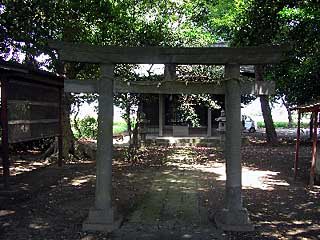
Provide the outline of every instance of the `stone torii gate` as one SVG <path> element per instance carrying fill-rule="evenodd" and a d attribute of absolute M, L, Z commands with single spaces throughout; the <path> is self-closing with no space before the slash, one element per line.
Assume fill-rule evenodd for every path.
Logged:
<path fill-rule="evenodd" d="M 83 230 L 100 231 L 110 232 L 116 228 L 116 222 L 114 218 L 114 209 L 112 205 L 112 153 L 113 141 L 112 137 L 113 115 L 113 92 L 124 92 L 168 94 L 178 94 L 182 93 L 191 94 L 207 93 L 212 94 L 225 94 L 225 104 L 227 120 L 225 142 L 226 174 L 226 184 L 225 207 L 215 215 L 215 220 L 218 226 L 224 230 L 237 231 L 248 231 L 253 230 L 253 226 L 250 222 L 247 211 L 242 202 L 241 169 L 241 158 L 240 154 L 241 140 L 241 127 L 240 114 L 241 94 L 255 94 L 260 95 L 273 93 L 274 84 L 269 82 L 239 83 L 240 65 L 278 64 L 283 58 L 283 49 L 279 47 L 214 48 L 173 48 L 151 47 L 123 47 L 97 46 L 59 42 L 49 42 L 50 47 L 57 49 L 62 61 L 93 63 L 100 64 L 101 78 L 97 81 L 65 80 L 65 92 L 99 92 L 98 134 L 96 164 L 96 186 L 94 207 L 90 209 L 88 218 L 83 225 Z M 161 84 L 151 84 L 147 81 L 144 86 L 140 81 L 138 85 L 128 85 L 120 79 L 114 77 L 114 64 L 173 64 L 190 65 L 194 64 L 211 65 L 225 65 L 225 80 L 221 86 L 211 83 L 186 83 L 172 81 Z"/>

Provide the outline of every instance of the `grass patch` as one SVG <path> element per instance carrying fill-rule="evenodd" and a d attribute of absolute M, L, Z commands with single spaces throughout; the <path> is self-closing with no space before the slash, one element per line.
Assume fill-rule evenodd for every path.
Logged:
<path fill-rule="evenodd" d="M 114 122 L 113 125 L 113 134 L 120 134 L 126 131 L 127 131 L 127 124 L 125 122 L 121 121 L 117 122 Z"/>
<path fill-rule="evenodd" d="M 274 122 L 275 129 L 276 128 L 289 128 L 288 126 L 288 122 Z M 263 121 L 258 121 L 257 124 L 258 128 L 265 128 L 265 125 Z M 309 123 L 301 122 L 301 128 L 307 128 L 309 127 Z M 294 122 L 292 125 L 293 128 L 296 128 L 297 126 L 297 122 Z"/>

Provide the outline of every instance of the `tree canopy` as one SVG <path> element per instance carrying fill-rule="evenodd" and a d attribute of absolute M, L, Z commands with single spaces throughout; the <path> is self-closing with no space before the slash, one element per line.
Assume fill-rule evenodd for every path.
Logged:
<path fill-rule="evenodd" d="M 48 54 L 52 60 L 56 60 L 56 55 L 52 50 L 47 47 L 47 41 L 51 39 L 75 42 L 84 42 L 101 45 L 139 46 L 152 45 L 167 45 L 173 42 L 171 38 L 172 34 L 169 35 L 168 18 L 161 17 L 161 12 L 157 18 L 152 18 L 152 9 L 148 7 L 148 1 L 93 1 L 89 0 L 33 1 L 24 1 L 20 0 L 14 1 L 3 1 L 1 5 L 1 17 L 0 19 L 1 31 L 0 41 L 1 45 L 1 56 L 4 58 L 11 58 L 14 60 L 21 58 L 21 53 L 27 54 L 26 61 L 34 60 L 42 54 Z M 158 9 L 163 9 L 161 4 Z"/>
<path fill-rule="evenodd" d="M 285 96 L 290 105 L 302 104 L 314 101 L 319 100 L 319 95 L 320 83 L 319 79 L 320 59 L 319 49 L 320 45 L 320 9 L 318 5 L 315 1 L 251 1 L 248 5 L 245 11 L 242 12 L 237 19 L 238 26 L 232 37 L 232 44 L 239 46 L 276 44 L 288 47 L 287 60 L 276 66 L 269 67 L 266 76 L 276 82 L 276 92 L 278 96 Z"/>
<path fill-rule="evenodd" d="M 277 0 L 269 1 L 219 0 L 215 1 L 201 0 L 168 1 L 144 0 L 113 1 L 109 0 L 90 0 L 28 1 L 18 0 L 14 1 L 6 0 L 0 4 L 0 35 L 1 57 L 7 59 L 19 60 L 21 53 L 26 55 L 25 61 L 34 64 L 39 64 L 38 58 L 44 54 L 49 55 L 52 62 L 48 61 L 44 63 L 50 68 L 57 67 L 56 53 L 47 47 L 47 40 L 52 39 L 76 42 L 84 42 L 101 45 L 142 46 L 209 46 L 220 41 L 226 41 L 229 45 L 240 46 L 249 46 L 279 44 L 290 47 L 287 61 L 277 66 L 268 66 L 267 71 L 267 78 L 275 80 L 277 84 L 277 96 L 284 96 L 291 105 L 305 103 L 319 98 L 319 78 L 320 12 L 317 1 L 285 1 Z M 90 68 L 76 65 L 74 70 L 77 74 L 83 69 L 88 72 Z"/>

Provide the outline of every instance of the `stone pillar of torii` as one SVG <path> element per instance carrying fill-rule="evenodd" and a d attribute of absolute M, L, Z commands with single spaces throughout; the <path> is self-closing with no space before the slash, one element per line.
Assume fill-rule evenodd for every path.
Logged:
<path fill-rule="evenodd" d="M 65 80 L 65 92 L 99 92 L 98 134 L 96 164 L 96 186 L 94 206 L 90 209 L 89 214 L 83 225 L 83 230 L 111 232 L 118 227 L 112 204 L 112 155 L 113 141 L 112 137 L 113 115 L 113 92 L 126 92 L 168 94 L 197 94 L 201 93 L 218 94 L 225 94 L 225 108 L 227 120 L 225 138 L 226 182 L 225 207 L 215 214 L 214 218 L 218 227 L 230 231 L 249 231 L 254 229 L 249 219 L 247 211 L 242 202 L 241 167 L 241 156 L 240 152 L 241 142 L 241 127 L 240 114 L 241 94 L 255 94 L 259 95 L 270 94 L 274 91 L 274 84 L 269 82 L 240 83 L 240 65 L 272 64 L 280 62 L 283 58 L 284 49 L 277 47 L 227 48 L 171 48 L 149 47 L 104 47 L 56 42 L 51 42 L 50 46 L 58 50 L 62 61 L 94 63 L 100 64 L 101 78 L 97 81 L 91 81 Z M 143 85 L 128 84 L 114 77 L 114 67 L 116 63 L 183 64 L 198 64 L 225 65 L 225 80 L 223 84 L 218 86 L 213 83 L 192 83 L 186 84 L 173 81 L 164 82 L 161 86 L 149 82 Z"/>
<path fill-rule="evenodd" d="M 83 224 L 83 230 L 106 231 L 112 231 L 115 227 L 114 210 L 112 204 L 112 175 L 113 137 L 113 95 L 114 73 L 114 65 L 110 64 L 104 64 L 100 66 L 101 76 L 98 84 L 99 88 L 98 106 L 99 110 L 98 117 L 97 154 L 96 152 L 96 178 L 95 201 L 94 206 L 89 211 L 89 215 L 87 219 Z"/>
<path fill-rule="evenodd" d="M 225 148 L 224 146 L 226 163 L 226 185 L 225 204 L 225 208 L 219 211 L 214 217 L 217 226 L 225 230 L 240 231 L 248 231 L 253 230 L 253 226 L 250 222 L 246 208 L 243 207 L 242 196 L 241 173 L 241 156 L 240 152 L 241 144 L 241 130 L 242 128 L 240 119 L 241 113 L 241 96 L 239 80 L 240 76 L 240 66 L 237 64 L 227 64 L 225 67 L 225 78 L 228 79 L 225 84 L 225 112 L 227 121 L 225 135 Z"/>

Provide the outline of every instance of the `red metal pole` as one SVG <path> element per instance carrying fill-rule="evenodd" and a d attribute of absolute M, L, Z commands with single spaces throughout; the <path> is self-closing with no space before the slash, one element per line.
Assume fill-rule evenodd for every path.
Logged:
<path fill-rule="evenodd" d="M 299 155 L 300 139 L 300 129 L 301 113 L 299 109 L 298 111 L 298 120 L 297 133 L 297 137 L 295 150 L 295 154 L 294 171 L 294 179 L 296 179 L 297 175 L 298 167 Z"/>
<path fill-rule="evenodd" d="M 59 87 L 59 127 L 58 144 L 58 166 L 61 167 L 63 163 L 63 158 L 62 154 L 63 148 L 63 134 L 62 117 L 62 102 L 63 92 L 62 94 L 63 88 L 61 90 Z"/>
<path fill-rule="evenodd" d="M 311 168 L 310 171 L 310 187 L 313 187 L 314 183 L 315 172 L 316 158 L 317 139 L 317 134 L 318 116 L 318 112 L 316 111 L 312 114 L 314 114 L 314 126 L 313 131 L 314 129 L 313 136 L 312 154 Z"/>
<path fill-rule="evenodd" d="M 2 141 L 1 145 L 2 149 L 2 155 L 3 175 L 3 180 L 4 186 L 7 190 L 9 187 L 10 167 L 9 152 L 8 130 L 8 118 L 7 95 L 8 83 L 7 79 L 2 78 L 1 81 L 1 114 L 2 134 Z"/>

